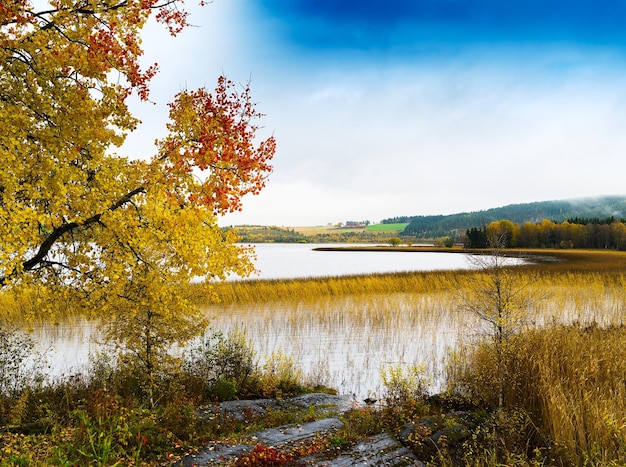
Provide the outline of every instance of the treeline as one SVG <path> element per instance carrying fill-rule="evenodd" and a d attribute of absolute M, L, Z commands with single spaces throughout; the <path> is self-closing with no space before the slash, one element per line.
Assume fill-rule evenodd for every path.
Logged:
<path fill-rule="evenodd" d="M 373 243 L 386 242 L 390 236 L 396 235 L 396 232 L 385 232 L 373 231 L 362 229 L 348 230 L 339 230 L 306 235 L 295 231 L 294 229 L 274 226 L 237 226 L 237 230 L 239 237 L 239 241 L 243 243 Z"/>
<path fill-rule="evenodd" d="M 520 225 L 509 220 L 494 221 L 483 227 L 472 227 L 466 231 L 464 242 L 465 248 L 485 248 L 491 245 L 490 239 L 499 239 L 504 248 L 581 248 L 626 250 L 626 225 L 624 219 L 617 219 L 612 216 L 604 219 L 594 218 L 576 218 L 561 222 L 557 222 L 545 219 L 539 223 L 526 222 Z"/>
<path fill-rule="evenodd" d="M 399 216 L 397 217 L 390 218 L 386 219 L 384 219 L 380 222 L 383 224 L 387 224 L 406 223 L 410 223 L 413 218 L 409 216 Z"/>
<path fill-rule="evenodd" d="M 516 204 L 486 210 L 445 215 L 411 216 L 401 216 L 383 220 L 382 223 L 410 222 L 402 234 L 422 238 L 432 238 L 448 236 L 462 237 L 465 230 L 473 226 L 481 226 L 500 219 L 508 219 L 521 225 L 526 222 L 538 223 L 543 219 L 551 219 L 557 223 L 576 218 L 583 219 L 604 218 L 614 215 L 626 215 L 626 196 L 607 196 L 602 197 L 572 200 L 550 201 Z"/>
<path fill-rule="evenodd" d="M 306 236 L 299 233 L 294 230 L 275 226 L 239 226 L 237 229 L 241 242 L 246 243 L 306 243 L 309 241 Z"/>

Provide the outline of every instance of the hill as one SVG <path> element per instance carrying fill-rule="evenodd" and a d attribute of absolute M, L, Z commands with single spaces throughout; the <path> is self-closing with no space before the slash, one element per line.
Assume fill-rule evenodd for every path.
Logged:
<path fill-rule="evenodd" d="M 557 222 L 575 218 L 597 218 L 602 219 L 612 216 L 619 218 L 626 218 L 626 196 L 604 196 L 602 197 L 538 202 L 509 205 L 486 210 L 446 215 L 414 216 L 385 219 L 382 223 L 410 222 L 402 234 L 423 238 L 432 238 L 461 235 L 470 227 L 481 227 L 493 221 L 505 219 L 521 224 L 525 222 L 541 222 L 544 218 Z"/>
<path fill-rule="evenodd" d="M 236 227 L 241 242 L 246 243 L 376 243 L 387 242 L 388 238 L 399 235 L 407 224 L 390 224 L 374 226 L 350 227 L 326 226 L 292 227 L 263 226 L 255 225 L 242 225 Z"/>

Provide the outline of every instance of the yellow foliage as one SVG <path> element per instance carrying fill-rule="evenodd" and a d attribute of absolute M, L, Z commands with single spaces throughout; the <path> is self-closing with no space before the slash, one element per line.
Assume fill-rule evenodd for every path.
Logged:
<path fill-rule="evenodd" d="M 167 25 L 173 35 L 186 25 L 186 14 L 175 1 L 148 0 L 123 2 L 54 0 L 45 3 L 17 0 L 0 4 L 0 144 L 0 288 L 5 293 L 1 298 L 24 312 L 21 319 L 44 315 L 56 320 L 68 307 L 104 322 L 104 336 L 120 345 L 124 353 L 134 353 L 147 376 L 148 395 L 152 399 L 156 369 L 167 364 L 170 346 L 181 345 L 204 330 L 205 321 L 185 294 L 185 287 L 193 278 L 214 279 L 233 273 L 245 276 L 253 270 L 249 251 L 236 245 L 234 232 L 224 233 L 218 226 L 216 216 L 239 209 L 242 195 L 257 193 L 264 185 L 275 149 L 274 138 L 256 141 L 258 112 L 252 102 L 249 86 L 237 91 L 234 83 L 220 76 L 214 93 L 203 89 L 179 92 L 170 105 L 170 120 L 163 138 L 155 143 L 153 156 L 144 161 L 117 152 L 126 137 L 139 123 L 126 104 L 132 94 L 146 101 L 156 66 L 142 68 L 140 32 L 151 14 Z"/>

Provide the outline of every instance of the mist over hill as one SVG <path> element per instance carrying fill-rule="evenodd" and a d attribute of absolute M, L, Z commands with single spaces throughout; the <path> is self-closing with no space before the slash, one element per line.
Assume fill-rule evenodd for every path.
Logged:
<path fill-rule="evenodd" d="M 411 216 L 396 217 L 383 220 L 383 223 L 409 222 L 403 233 L 421 238 L 433 238 L 461 234 L 471 227 L 481 227 L 493 221 L 507 219 L 515 223 L 540 222 L 545 218 L 555 222 L 561 222 L 569 219 L 578 218 L 591 219 L 589 218 L 605 219 L 612 216 L 618 219 L 626 218 L 626 195 L 616 195 L 587 198 L 538 202 L 509 205 L 486 210 L 445 215 Z"/>

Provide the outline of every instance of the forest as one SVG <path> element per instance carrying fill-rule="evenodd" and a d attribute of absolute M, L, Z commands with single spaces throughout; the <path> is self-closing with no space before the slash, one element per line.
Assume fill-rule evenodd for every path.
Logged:
<path fill-rule="evenodd" d="M 555 222 L 562 222 L 569 219 L 581 218 L 588 219 L 596 218 L 603 219 L 612 216 L 616 218 L 626 217 L 626 196 L 605 196 L 600 197 L 515 204 L 485 210 L 459 213 L 447 215 L 428 215 L 395 217 L 383 220 L 382 223 L 410 222 L 404 231 L 403 235 L 421 238 L 433 238 L 450 236 L 459 237 L 463 235 L 468 228 L 485 226 L 494 221 L 507 219 L 515 223 L 523 224 L 527 222 L 535 223 L 540 222 L 544 219 L 549 219 Z"/>
<path fill-rule="evenodd" d="M 489 239 L 499 238 L 503 246 L 507 248 L 580 248 L 626 250 L 626 226 L 623 219 L 618 220 L 611 216 L 605 219 L 591 218 L 579 218 L 571 219 L 561 222 L 556 222 L 545 219 L 539 223 L 525 222 L 521 225 L 508 220 L 494 221 L 483 227 L 472 227 L 467 229 L 464 240 L 464 247 L 469 248 L 484 248 L 490 245 Z"/>

